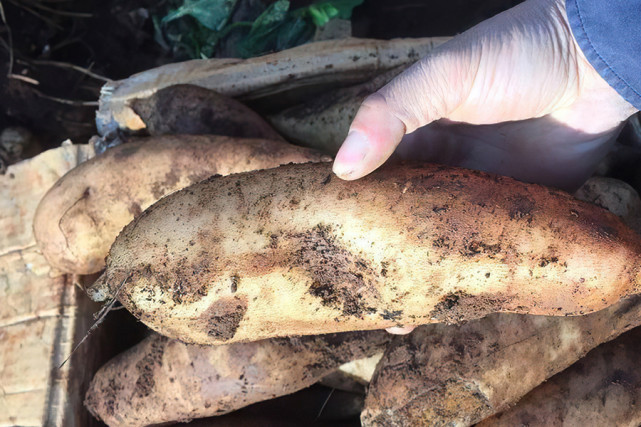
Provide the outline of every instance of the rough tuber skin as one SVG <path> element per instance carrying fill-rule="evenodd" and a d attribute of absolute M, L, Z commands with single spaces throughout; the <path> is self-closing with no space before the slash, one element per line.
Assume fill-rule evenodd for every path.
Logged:
<path fill-rule="evenodd" d="M 582 316 L 558 317 L 498 313 L 460 325 L 426 325 L 418 328 L 411 334 L 395 338 L 387 350 L 369 387 L 365 407 L 361 416 L 362 426 L 410 425 L 415 426 L 450 425 L 474 425 L 486 417 L 508 409 L 545 380 L 567 368 L 596 346 L 615 338 L 620 334 L 641 324 L 641 295 L 636 295 L 597 312 Z M 634 208 L 640 204 L 638 194 L 626 184 L 611 178 L 596 177 L 591 179 L 574 195 L 579 199 L 597 204 L 620 216 L 624 222 L 634 229 L 638 224 Z M 598 425 L 618 425 L 616 422 Z"/>
<path fill-rule="evenodd" d="M 234 136 L 240 138 L 258 138 L 285 141 L 261 116 L 238 101 L 201 87 L 190 85 L 174 85 L 158 91 L 149 97 L 133 100 L 131 104 L 133 109 L 145 125 L 148 132 L 152 135 L 183 134 L 216 135 Z"/>
<path fill-rule="evenodd" d="M 641 239 L 611 213 L 559 191 L 495 175 L 457 168 L 432 165 L 387 166 L 360 180 L 348 182 L 335 178 L 328 164 L 306 164 L 209 179 L 160 200 L 125 228 L 110 250 L 106 271 L 96 284 L 114 295 L 140 320 L 163 335 L 193 343 L 216 344 L 284 336 L 373 329 L 438 322 L 454 323 L 481 317 L 496 311 L 549 315 L 578 315 L 601 309 L 639 291 L 638 280 Z"/>
<path fill-rule="evenodd" d="M 209 346 L 189 345 L 154 334 L 126 352 L 111 360 L 96 373 L 87 391 L 85 403 L 90 412 L 110 426 L 143 426 L 224 414 L 254 403 L 292 393 L 311 385 L 343 363 L 374 354 L 384 349 L 391 339 L 385 331 L 369 331 L 308 337 L 281 338 L 248 343 L 240 343 L 223 346 Z"/>
<path fill-rule="evenodd" d="M 362 425 L 367 427 L 397 425 L 402 426 L 473 425 L 487 417 L 507 409 L 548 378 L 567 368 L 599 344 L 613 339 L 627 330 L 641 324 L 641 296 L 636 295 L 600 311 L 583 316 L 564 317 L 534 316 L 504 313 L 498 313 L 460 325 L 423 325 L 408 335 L 396 337 L 388 348 L 371 381 L 361 418 Z"/>
<path fill-rule="evenodd" d="M 527 425 L 552 427 L 571 426 L 624 426 L 635 427 L 641 425 L 641 411 L 638 403 L 641 398 L 641 374 L 639 370 L 639 356 L 641 352 L 641 328 L 636 328 L 615 340 L 598 347 L 568 369 L 555 376 L 528 394 L 513 407 L 478 424 L 477 427 L 506 427 Z"/>
<path fill-rule="evenodd" d="M 272 167 L 293 162 L 321 161 L 324 157 L 313 151 L 278 141 L 255 139 L 241 139 L 218 136 L 175 135 L 138 139 L 109 150 L 103 154 L 81 164 L 63 176 L 40 202 L 34 218 L 34 234 L 39 246 L 50 265 L 66 273 L 91 274 L 101 270 L 111 245 L 122 228 L 158 199 L 172 192 L 216 174 L 220 175 Z"/>

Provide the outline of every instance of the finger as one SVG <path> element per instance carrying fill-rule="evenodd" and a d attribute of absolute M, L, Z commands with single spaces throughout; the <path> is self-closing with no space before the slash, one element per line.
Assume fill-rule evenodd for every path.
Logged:
<path fill-rule="evenodd" d="M 413 326 L 408 326 L 404 327 L 395 327 L 387 328 L 386 331 L 391 334 L 398 335 L 405 335 L 410 333 L 416 328 Z"/>
<path fill-rule="evenodd" d="M 375 93 L 367 98 L 361 106 L 351 126 L 347 137 L 336 156 L 333 167 L 334 173 L 341 178 L 349 180 L 357 179 L 369 173 L 377 168 L 391 155 L 405 133 L 405 125 L 389 108 L 383 96 L 379 93 Z"/>
<path fill-rule="evenodd" d="M 384 163 L 391 155 L 405 134 L 445 116 L 459 105 L 466 89 L 469 90 L 468 77 L 470 66 L 465 50 L 460 50 L 458 42 L 444 44 L 437 52 L 423 59 L 398 76 L 382 89 L 365 99 L 356 115 L 346 139 L 336 156 L 333 169 L 340 178 L 350 180 L 357 179 L 368 174 Z"/>

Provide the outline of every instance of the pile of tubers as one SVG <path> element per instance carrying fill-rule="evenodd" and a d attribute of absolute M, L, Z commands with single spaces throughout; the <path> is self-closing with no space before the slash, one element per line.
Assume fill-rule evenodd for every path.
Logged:
<path fill-rule="evenodd" d="M 611 340 L 641 324 L 640 277 L 641 239 L 621 218 L 596 205 L 557 190 L 485 173 L 440 165 L 391 164 L 359 181 L 343 182 L 331 174 L 330 156 L 340 136 L 310 144 L 322 151 L 291 145 L 279 135 L 297 134 L 281 130 L 297 116 L 271 114 L 280 134 L 246 106 L 203 88 L 177 82 L 149 90 L 149 80 L 137 77 L 114 85 L 98 119 L 109 117 L 109 133 L 145 129 L 149 136 L 132 138 L 71 170 L 42 198 L 34 220 L 34 234 L 45 257 L 54 268 L 73 274 L 103 273 L 87 291 L 94 301 L 117 301 L 153 331 L 144 341 L 109 362 L 95 376 L 84 400 L 89 412 L 111 426 L 144 426 L 221 415 L 260 401 L 295 392 L 316 383 L 347 362 L 385 352 L 370 382 L 361 417 L 362 425 L 484 425 L 639 424 L 641 411 L 622 407 L 640 395 L 641 376 L 633 370 L 639 330 Z M 398 60 L 375 73 L 388 72 L 373 83 L 346 90 L 340 105 L 356 106 L 362 94 L 397 74 Z M 609 402 L 597 405 L 612 374 L 626 383 Z M 393 337 L 381 329 L 399 326 L 419 326 L 410 335 Z M 229 62 L 213 68 L 219 87 L 224 71 L 240 63 Z M 252 95 L 275 92 L 252 87 Z M 124 90 L 143 95 L 125 99 Z M 577 381 L 593 384 L 587 389 L 576 386 Z M 583 367 L 567 369 L 580 359 Z"/>

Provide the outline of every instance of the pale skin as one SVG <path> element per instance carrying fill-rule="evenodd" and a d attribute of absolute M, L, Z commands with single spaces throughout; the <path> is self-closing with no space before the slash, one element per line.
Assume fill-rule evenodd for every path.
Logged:
<path fill-rule="evenodd" d="M 352 180 L 365 176 L 380 166 L 391 157 L 435 161 L 509 175 L 521 180 L 575 190 L 589 177 L 610 147 L 625 120 L 637 111 L 608 84 L 589 63 L 576 43 L 567 20 L 564 0 L 529 0 L 476 26 L 435 50 L 364 101 L 351 125 L 349 133 L 335 159 L 333 170 L 341 179 Z M 396 328 L 389 332 L 406 333 L 412 329 Z"/>

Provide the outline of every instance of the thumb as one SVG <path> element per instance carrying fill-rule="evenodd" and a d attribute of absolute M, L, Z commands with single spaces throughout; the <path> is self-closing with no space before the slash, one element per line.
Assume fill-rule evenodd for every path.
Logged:
<path fill-rule="evenodd" d="M 451 78 L 460 78 L 461 70 L 455 70 L 453 64 L 461 64 L 460 58 L 452 59 L 451 50 L 439 53 L 436 52 L 415 64 L 378 91 L 368 97 L 364 100 L 351 125 L 348 135 L 337 154 L 333 167 L 334 174 L 343 179 L 350 180 L 361 178 L 379 167 L 390 157 L 405 134 L 445 116 L 460 102 L 463 84 L 454 85 Z"/>

